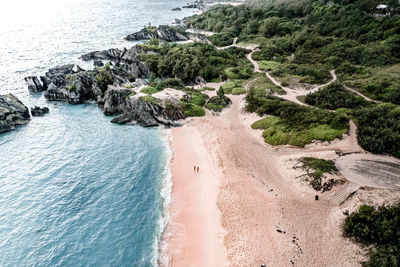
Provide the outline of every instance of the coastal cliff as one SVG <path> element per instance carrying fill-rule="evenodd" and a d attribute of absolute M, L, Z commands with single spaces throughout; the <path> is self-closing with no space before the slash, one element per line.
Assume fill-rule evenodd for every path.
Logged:
<path fill-rule="evenodd" d="M 26 124 L 30 119 L 29 111 L 27 107 L 16 97 L 12 93 L 7 95 L 0 95 L 0 132 L 8 131 L 14 129 L 18 125 Z"/>

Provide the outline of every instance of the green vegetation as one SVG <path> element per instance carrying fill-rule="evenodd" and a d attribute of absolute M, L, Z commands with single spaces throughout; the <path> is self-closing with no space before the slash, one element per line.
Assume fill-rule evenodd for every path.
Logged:
<path fill-rule="evenodd" d="M 361 93 L 373 99 L 389 102 L 400 105 L 400 64 L 396 64 L 389 67 L 379 68 L 366 68 L 362 71 L 359 71 L 358 75 L 344 75 L 343 78 L 350 87 L 358 89 Z"/>
<path fill-rule="evenodd" d="M 136 92 L 132 90 L 129 95 L 126 96 L 127 100 L 128 99 L 133 96 L 136 95 Z"/>
<path fill-rule="evenodd" d="M 246 92 L 245 88 L 241 87 L 236 87 L 232 89 L 232 94 L 234 95 L 238 95 L 245 94 Z"/>
<path fill-rule="evenodd" d="M 215 88 L 209 87 L 201 87 L 203 88 L 199 89 L 200 92 L 205 91 L 215 91 Z"/>
<path fill-rule="evenodd" d="M 209 37 L 210 41 L 216 46 L 218 47 L 222 47 L 232 45 L 234 40 L 234 36 L 232 33 L 226 32 L 224 33 L 215 34 Z"/>
<path fill-rule="evenodd" d="M 227 78 L 232 79 L 247 79 L 251 77 L 254 74 L 252 68 L 248 67 L 230 67 L 232 68 L 228 68 L 224 71 Z"/>
<path fill-rule="evenodd" d="M 189 103 L 181 102 L 183 109 L 185 118 L 186 117 L 201 117 L 205 115 L 205 110 L 201 107 L 197 105 Z"/>
<path fill-rule="evenodd" d="M 143 96 L 139 97 L 140 100 L 144 102 L 149 103 L 153 105 L 157 105 L 158 103 L 157 99 L 155 97 L 148 95 L 147 96 Z"/>
<path fill-rule="evenodd" d="M 111 67 L 109 62 L 107 62 L 104 67 L 98 68 L 98 73 L 95 77 L 95 79 L 102 93 L 104 93 L 107 89 L 108 85 L 113 84 L 114 80 L 111 70 Z"/>
<path fill-rule="evenodd" d="M 206 81 L 210 81 L 224 75 L 224 70 L 231 67 L 244 67 L 250 65 L 245 56 L 247 51 L 246 50 L 234 47 L 224 50 L 217 50 L 214 46 L 203 43 L 194 43 L 190 44 L 165 44 L 155 53 L 144 53 L 140 55 L 140 58 L 146 62 L 151 70 L 157 77 L 168 78 L 178 78 L 185 82 L 193 82 L 197 76 L 203 77 Z"/>
<path fill-rule="evenodd" d="M 221 86 L 221 90 L 225 93 L 223 94 L 232 94 L 234 88 L 243 88 L 242 85 L 243 82 L 239 80 L 229 80 Z M 235 89 L 238 90 L 242 90 L 240 89 Z"/>
<path fill-rule="evenodd" d="M 269 93 L 269 94 L 273 94 L 275 93 L 281 95 L 285 95 L 286 93 L 281 87 L 274 85 L 270 79 L 264 76 L 262 76 L 253 81 L 249 84 L 249 89 L 255 88 L 259 88 L 259 89 Z"/>
<path fill-rule="evenodd" d="M 354 212 L 347 217 L 344 223 L 343 230 L 345 236 L 355 238 L 355 240 L 367 246 L 373 245 L 369 253 L 370 258 L 368 262 L 363 263 L 363 266 L 373 267 L 378 266 L 399 266 L 400 262 L 400 248 L 399 244 L 400 236 L 400 204 L 390 207 L 383 207 L 375 208 L 371 206 L 365 205 L 360 206 L 358 211 Z"/>
<path fill-rule="evenodd" d="M 369 151 L 376 153 L 388 154 L 400 158 L 400 106 L 388 103 L 386 104 L 381 104 L 370 107 L 361 108 L 355 111 L 356 120 L 358 127 L 358 133 L 357 135 L 359 144 L 364 148 Z"/>
<path fill-rule="evenodd" d="M 330 160 L 326 160 L 310 157 L 305 157 L 300 159 L 300 161 L 303 165 L 303 168 L 307 171 L 307 175 L 311 178 L 310 183 L 313 188 L 318 191 L 322 189 L 322 191 L 326 191 L 330 190 L 335 183 L 333 179 L 323 183 L 322 180 L 325 174 L 332 174 L 337 171 L 334 162 Z"/>
<path fill-rule="evenodd" d="M 331 141 L 336 138 L 339 138 L 348 131 L 348 121 L 345 116 L 327 111 L 303 106 L 287 101 L 275 97 L 267 96 L 259 89 L 251 88 L 246 95 L 247 104 L 246 109 L 250 112 L 255 112 L 261 115 L 271 115 L 253 124 L 252 128 L 264 130 L 263 135 L 266 142 L 272 145 L 278 145 L 289 144 L 297 146 L 303 146 L 310 143 L 314 140 Z"/>
<path fill-rule="evenodd" d="M 156 88 L 152 87 L 148 86 L 150 87 L 145 87 L 140 90 L 140 92 L 151 95 L 156 93 L 159 91 Z"/>
<path fill-rule="evenodd" d="M 355 94 L 351 92 L 344 88 L 342 84 L 337 82 L 329 85 L 312 94 L 308 94 L 305 99 L 305 103 L 321 108 L 333 110 L 340 108 L 347 108 L 351 109 L 368 105 L 367 101 L 362 98 L 362 97 Z"/>
<path fill-rule="evenodd" d="M 75 85 L 69 85 L 71 86 L 67 86 L 66 89 L 69 91 L 73 91 L 77 88 L 76 87 Z"/>
<path fill-rule="evenodd" d="M 193 90 L 194 91 L 186 91 L 186 92 L 188 99 L 190 99 L 189 103 L 196 105 L 200 107 L 203 107 L 205 104 L 208 97 L 207 95 L 197 92 Z"/>

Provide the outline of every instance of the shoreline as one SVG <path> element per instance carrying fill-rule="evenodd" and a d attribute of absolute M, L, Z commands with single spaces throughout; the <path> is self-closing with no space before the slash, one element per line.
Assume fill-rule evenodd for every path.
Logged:
<path fill-rule="evenodd" d="M 169 220 L 162 239 L 168 245 L 166 250 L 159 260 L 160 266 L 229 266 L 224 241 L 225 232 L 221 223 L 221 215 L 217 203 L 217 199 L 219 191 L 220 178 L 217 169 L 215 168 L 208 149 L 201 135 L 196 128 L 191 126 L 191 119 L 182 127 L 172 129 L 172 147 L 173 151 L 172 168 L 172 200 L 169 211 Z M 199 173 L 193 171 L 193 165 L 200 166 Z M 168 259 L 163 261 L 160 259 Z"/>

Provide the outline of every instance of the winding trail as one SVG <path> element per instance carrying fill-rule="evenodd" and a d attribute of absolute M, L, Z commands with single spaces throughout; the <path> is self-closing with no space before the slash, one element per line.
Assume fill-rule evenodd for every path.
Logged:
<path fill-rule="evenodd" d="M 348 87 L 349 86 L 344 85 L 344 88 L 364 98 L 366 101 L 376 103 L 383 103 L 380 101 L 374 100 L 370 98 L 369 98 L 366 96 L 355 90 Z"/>

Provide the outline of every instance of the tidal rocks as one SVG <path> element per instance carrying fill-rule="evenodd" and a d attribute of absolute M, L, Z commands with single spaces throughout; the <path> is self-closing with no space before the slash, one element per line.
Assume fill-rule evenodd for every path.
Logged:
<path fill-rule="evenodd" d="M 17 125 L 21 125 L 27 123 L 30 119 L 29 110 L 18 98 L 11 94 L 6 95 L 0 95 L 0 132 L 8 131 L 14 129 Z"/>
<path fill-rule="evenodd" d="M 45 93 L 45 98 L 51 101 L 62 101 L 67 102 L 71 104 L 79 104 L 84 102 L 88 100 L 95 99 L 95 78 L 97 73 L 94 71 L 83 71 L 83 72 L 72 74 L 68 74 L 63 77 L 59 77 L 55 80 L 53 80 Z M 101 90 L 97 90 L 98 94 L 101 94 Z"/>
<path fill-rule="evenodd" d="M 25 82 L 28 84 L 28 90 L 35 92 L 40 92 L 44 90 L 45 90 L 43 86 L 40 82 L 38 78 L 39 77 L 34 76 L 24 77 Z"/>
<path fill-rule="evenodd" d="M 49 108 L 47 107 L 43 107 L 43 108 L 36 106 L 35 107 L 31 107 L 31 112 L 32 116 L 41 116 L 45 114 L 49 113 Z"/>
<path fill-rule="evenodd" d="M 172 11 L 181 11 L 181 8 L 177 7 L 178 8 L 173 8 Z"/>

